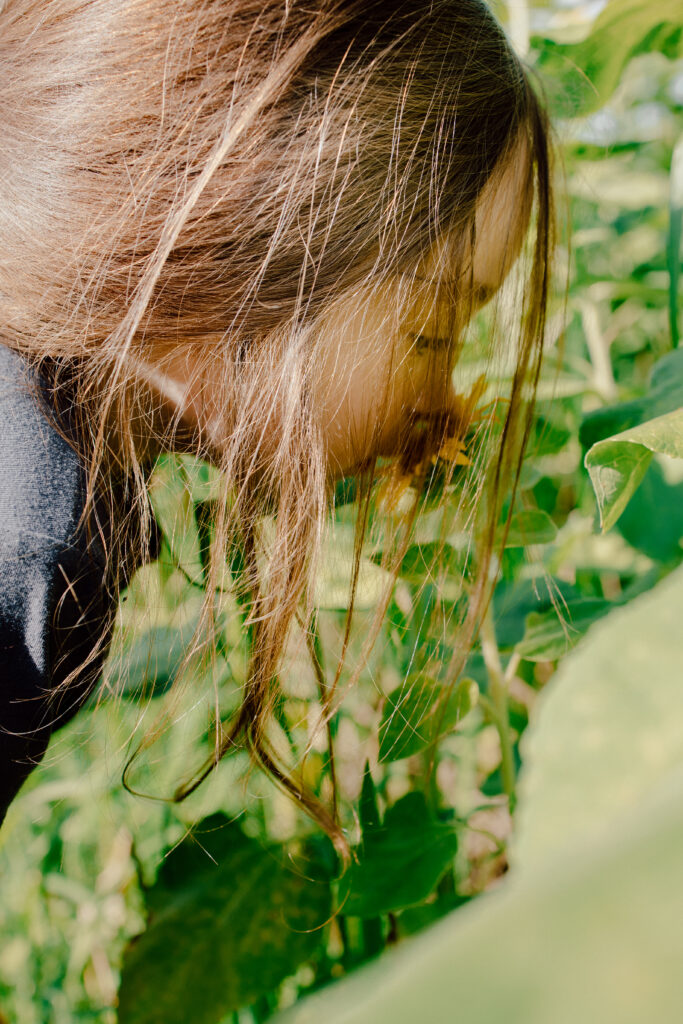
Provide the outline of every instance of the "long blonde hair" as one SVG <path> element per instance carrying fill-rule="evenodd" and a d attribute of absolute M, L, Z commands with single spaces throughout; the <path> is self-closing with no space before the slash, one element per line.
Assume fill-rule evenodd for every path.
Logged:
<path fill-rule="evenodd" d="M 150 520 L 146 488 L 152 454 L 180 445 L 214 461 L 224 472 L 226 497 L 216 526 L 224 551 L 237 543 L 244 559 L 242 583 L 251 595 L 252 654 L 242 711 L 218 741 L 212 764 L 242 736 L 253 753 L 344 846 L 334 819 L 290 777 L 270 749 L 264 730 L 286 637 L 295 616 L 310 617 L 309 588 L 331 495 L 325 449 L 310 389 L 311 371 L 325 341 L 324 318 L 334 303 L 369 297 L 401 274 L 410 278 L 438 240 L 450 240 L 442 255 L 442 287 L 457 304 L 478 197 L 524 136 L 530 158 L 535 230 L 506 418 L 490 478 L 492 495 L 515 479 L 526 434 L 543 341 L 552 227 L 548 134 L 545 115 L 524 69 L 483 0 L 84 0 L 5 0 L 0 6 L 0 326 L 3 340 L 48 371 L 55 394 L 76 413 L 80 448 L 89 469 L 91 507 L 110 501 L 110 515 L 97 520 L 106 542 L 113 592 L 129 567 L 149 556 Z M 204 435 L 161 408 L 149 383 L 149 370 L 182 351 L 190 353 L 198 380 L 220 382 L 219 418 Z M 276 536 L 265 567 L 257 556 L 257 520 L 265 507 L 276 508 Z M 462 651 L 471 640 L 486 588 L 481 584 L 467 620 Z M 492 499 L 487 550 L 491 551 L 501 502 Z M 263 409 L 277 409 L 277 437 L 264 419 Z"/>

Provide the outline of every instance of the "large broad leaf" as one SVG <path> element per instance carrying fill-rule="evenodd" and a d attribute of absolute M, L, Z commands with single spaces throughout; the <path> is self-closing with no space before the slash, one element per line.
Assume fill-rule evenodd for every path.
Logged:
<path fill-rule="evenodd" d="M 461 1021 L 472 1024 L 638 1024 L 653 1021 L 677 1024 L 683 1004 L 683 886 L 680 879 L 683 860 L 683 779 L 672 792 L 615 827 L 613 835 L 591 848 L 572 846 L 570 834 L 564 831 L 565 851 L 537 870 L 521 876 L 516 883 L 510 875 L 498 890 L 455 912 L 354 975 L 275 1018 L 274 1024 L 450 1024 Z"/>
<path fill-rule="evenodd" d="M 413 755 L 431 746 L 443 735 L 454 728 L 468 712 L 477 698 L 477 685 L 470 679 L 461 679 L 445 701 L 442 684 L 419 674 L 410 678 L 397 690 L 392 692 L 386 700 L 379 729 L 379 761 L 394 761 Z"/>
<path fill-rule="evenodd" d="M 683 887 L 680 882 L 683 859 L 683 681 L 679 623 L 683 599 L 683 571 L 679 570 L 655 589 L 600 623 L 557 675 L 526 742 L 528 768 L 521 785 L 520 839 L 513 869 L 496 892 L 484 896 L 350 978 L 277 1018 L 278 1024 L 411 1024 L 418 1020 L 441 1024 L 463 1019 L 468 1024 L 575 1024 L 580 1021 L 620 1024 L 679 1021 L 683 1002 Z"/>
<path fill-rule="evenodd" d="M 356 852 L 357 860 L 342 879 L 339 899 L 340 911 L 345 914 L 368 918 L 417 904 L 425 900 L 434 889 L 456 854 L 457 836 L 452 823 L 439 821 L 431 814 L 421 793 L 412 791 L 387 810 L 383 823 L 364 829 L 363 844 Z"/>
<path fill-rule="evenodd" d="M 157 885 L 147 894 L 151 913 L 148 929 L 129 946 L 124 956 L 118 1018 L 121 1024 L 215 1024 L 230 1012 L 272 990 L 304 962 L 321 942 L 320 929 L 329 917 L 330 901 L 329 884 L 311 880 L 305 866 L 299 871 L 283 866 L 281 852 L 266 849 L 245 837 L 237 827 L 218 814 L 197 826 L 193 834 L 167 857 Z"/>
<path fill-rule="evenodd" d="M 643 478 L 654 453 L 683 459 L 683 407 L 593 445 L 585 457 L 585 464 L 589 472 L 598 503 L 602 528 L 606 530 L 613 526 Z"/>
<path fill-rule="evenodd" d="M 540 45 L 540 65 L 546 77 L 555 77 L 565 85 L 560 105 L 564 116 L 588 113 L 601 107 L 610 97 L 619 83 L 622 73 L 630 59 L 641 52 L 659 51 L 674 59 L 683 53 L 683 17 L 680 0 L 660 0 L 656 3 L 646 0 L 611 0 L 596 20 L 589 36 L 579 43 L 560 45 L 544 39 Z"/>
<path fill-rule="evenodd" d="M 668 772 L 683 763 L 683 646 L 680 639 L 683 608 L 683 572 L 679 569 L 660 584 L 594 626 L 584 643 L 564 661 L 543 697 L 538 713 L 523 743 L 525 768 L 521 780 L 515 862 L 527 867 L 560 850 L 571 836 L 610 826 L 620 812 L 643 804 L 649 792 Z"/>

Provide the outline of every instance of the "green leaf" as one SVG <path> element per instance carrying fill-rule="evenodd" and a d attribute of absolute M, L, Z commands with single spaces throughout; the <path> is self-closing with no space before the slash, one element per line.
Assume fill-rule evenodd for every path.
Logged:
<path fill-rule="evenodd" d="M 139 699 L 160 696 L 170 688 L 174 681 L 196 630 L 197 619 L 180 626 L 158 625 L 135 638 L 127 648 L 108 660 L 104 673 L 107 685 L 118 694 Z"/>
<path fill-rule="evenodd" d="M 579 592 L 572 586 L 556 577 L 546 575 L 539 579 L 516 579 L 512 581 L 500 580 L 494 592 L 493 606 L 496 637 L 499 647 L 506 649 L 515 646 L 523 639 L 527 626 L 526 620 L 531 612 L 539 613 L 553 610 L 553 601 L 560 604 L 581 598 Z"/>
<path fill-rule="evenodd" d="M 672 348 L 677 348 L 679 343 L 678 306 L 678 285 L 681 267 L 681 241 L 683 237 L 683 135 L 678 140 L 672 155 L 670 177 L 669 216 L 669 229 L 667 239 L 667 268 L 669 275 L 669 322 Z"/>
<path fill-rule="evenodd" d="M 635 548 L 656 561 L 665 563 L 679 560 L 683 553 L 683 482 L 670 483 L 658 461 L 652 460 L 642 481 L 619 518 L 617 526 L 622 536 Z"/>
<path fill-rule="evenodd" d="M 523 547 L 551 543 L 557 535 L 557 528 L 548 514 L 540 509 L 523 509 L 513 514 L 505 542 L 505 548 Z M 499 540 L 504 535 L 502 526 L 499 531 Z"/>
<path fill-rule="evenodd" d="M 204 571 L 201 547 L 190 486 L 184 463 L 174 456 L 164 455 L 158 460 L 150 487 L 150 497 L 157 522 L 167 541 L 175 562 L 193 583 L 202 585 L 204 581 Z"/>
<path fill-rule="evenodd" d="M 118 1015 L 119 1024 L 215 1024 L 227 1014 L 271 991 L 308 959 L 321 941 L 321 928 L 329 916 L 330 898 L 328 882 L 311 882 L 305 869 L 296 871 L 284 866 L 281 851 L 263 848 L 218 814 L 197 825 L 191 835 L 167 857 L 158 881 L 147 897 L 152 911 L 147 930 L 129 945 L 124 956 Z"/>
<path fill-rule="evenodd" d="M 441 736 L 454 728 L 468 712 L 477 698 L 477 685 L 470 679 L 461 679 L 445 702 L 443 685 L 420 674 L 409 678 L 399 689 L 391 693 L 385 703 L 379 730 L 379 762 L 399 760 L 424 750 L 436 742 Z"/>
<path fill-rule="evenodd" d="M 369 918 L 420 903 L 428 897 L 455 856 L 458 839 L 452 824 L 440 821 L 431 815 L 422 793 L 410 792 L 386 812 L 383 824 L 365 831 L 362 846 L 355 851 L 358 859 L 347 872 L 340 883 L 339 910 L 347 915 Z"/>
<path fill-rule="evenodd" d="M 315 605 L 322 610 L 346 610 L 349 606 L 354 557 L 354 529 L 338 522 L 325 541 L 315 586 Z M 390 579 L 389 574 L 382 569 L 368 558 L 362 557 L 360 562 L 355 599 L 355 606 L 358 610 L 374 608 L 382 597 Z"/>
<path fill-rule="evenodd" d="M 683 407 L 595 444 L 586 455 L 585 461 L 597 499 L 602 529 L 607 530 L 615 523 L 643 478 L 654 453 L 683 458 Z"/>
<path fill-rule="evenodd" d="M 619 83 L 623 72 L 631 58 L 642 52 L 659 51 L 674 59 L 683 53 L 683 17 L 679 0 L 659 0 L 658 4 L 645 0 L 611 0 L 597 18 L 589 36 L 581 42 L 561 45 L 545 39 L 541 44 L 539 64 L 546 78 L 556 78 L 564 87 L 561 103 L 563 116 L 574 116 L 579 113 L 586 114 L 598 109 L 607 102 Z"/>
<path fill-rule="evenodd" d="M 599 598 L 584 598 L 578 597 L 560 603 L 557 609 L 551 608 L 541 612 L 532 612 L 527 617 L 524 637 L 516 646 L 517 653 L 527 660 L 534 661 L 556 660 L 564 656 L 581 638 L 593 623 L 607 614 L 614 605 L 610 602 Z"/>
<path fill-rule="evenodd" d="M 499 1024 L 595 1024 L 643 1024 L 648 1021 L 677 1022 L 683 1002 L 683 928 L 683 887 L 680 882 L 683 859 L 683 778 L 679 776 L 651 803 L 619 820 L 610 836 L 591 846 L 575 843 L 563 825 L 560 835 L 564 847 L 554 858 L 517 878 L 511 871 L 498 889 L 455 911 L 368 966 L 274 1018 L 273 1024 L 435 1024 Z"/>
<path fill-rule="evenodd" d="M 593 628 L 589 637 L 565 660 L 543 694 L 533 724 L 523 741 L 524 768 L 520 782 L 520 803 L 514 862 L 526 868 L 559 851 L 568 837 L 610 829 L 615 818 L 646 803 L 649 793 L 668 773 L 683 764 L 683 673 L 681 667 L 680 619 L 683 606 L 683 571 L 679 569 L 651 590 L 615 611 Z"/>
<path fill-rule="evenodd" d="M 432 542 L 413 544 L 407 550 L 402 560 L 399 572 L 400 577 L 419 586 L 429 579 L 433 579 L 448 574 L 453 575 L 459 582 L 462 577 L 465 567 L 465 557 L 464 553 L 459 552 L 449 543 Z"/>
<path fill-rule="evenodd" d="M 367 831 L 380 826 L 381 822 L 378 806 L 376 790 L 370 770 L 369 764 L 366 760 L 359 803 L 359 818 L 364 835 Z"/>

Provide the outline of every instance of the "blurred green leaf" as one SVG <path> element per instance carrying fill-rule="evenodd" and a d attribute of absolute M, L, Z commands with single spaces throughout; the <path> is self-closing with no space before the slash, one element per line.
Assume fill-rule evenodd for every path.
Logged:
<path fill-rule="evenodd" d="M 607 102 L 616 88 L 629 61 L 638 54 L 649 51 L 659 51 L 674 59 L 683 53 L 683 17 L 680 0 L 659 0 L 658 4 L 646 0 L 611 0 L 598 16 L 588 37 L 581 42 L 568 44 L 558 44 L 549 39 L 539 42 L 539 66 L 546 78 L 554 78 L 565 86 L 561 98 L 561 111 L 564 116 L 574 116 L 595 111 Z"/>
<path fill-rule="evenodd" d="M 106 684 L 115 693 L 138 699 L 160 696 L 171 687 L 186 655 L 197 626 L 197 619 L 180 626 L 158 625 L 138 636 L 122 651 L 108 660 L 104 673 Z"/>
<path fill-rule="evenodd" d="M 325 541 L 320 568 L 315 585 L 315 604 L 319 609 L 344 611 L 349 607 L 354 558 L 354 529 L 338 523 Z M 361 557 L 354 605 L 358 610 L 374 608 L 384 593 L 390 576 L 367 557 Z"/>
<path fill-rule="evenodd" d="M 453 729 L 469 711 L 477 699 L 477 685 L 470 678 L 461 679 L 445 702 L 443 685 L 420 674 L 409 678 L 404 684 L 388 696 L 384 706 L 379 732 L 379 758 L 381 762 L 398 760 L 412 755 L 431 746 L 442 735 Z"/>
<path fill-rule="evenodd" d="M 268 993 L 306 961 L 321 941 L 320 929 L 329 917 L 330 896 L 328 883 L 310 881 L 305 872 L 283 867 L 281 850 L 263 848 L 219 814 L 199 823 L 185 840 L 167 856 L 158 881 L 147 896 L 153 909 L 147 930 L 130 944 L 124 957 L 118 1015 L 121 1024 L 215 1024 L 226 1014 Z"/>
<path fill-rule="evenodd" d="M 677 458 L 683 458 L 683 407 L 595 444 L 586 455 L 585 461 L 597 499 L 602 529 L 607 530 L 616 522 L 631 497 L 642 480 L 655 452 Z"/>
<path fill-rule="evenodd" d="M 525 869 L 560 851 L 568 838 L 611 828 L 613 820 L 626 811 L 643 806 L 651 789 L 673 770 L 683 766 L 683 673 L 681 667 L 680 617 L 683 606 L 683 570 L 678 570 L 651 590 L 616 610 L 594 627 L 583 643 L 566 659 L 543 694 L 531 730 L 523 742 L 524 769 L 520 783 L 520 805 L 514 862 Z"/>
<path fill-rule="evenodd" d="M 515 650 L 522 657 L 531 661 L 555 660 L 564 656 L 578 641 L 594 622 L 606 615 L 614 605 L 610 602 L 599 598 L 586 598 L 580 597 L 560 602 L 557 609 L 551 608 L 541 612 L 532 612 L 527 617 L 524 637 L 516 646 Z"/>
<path fill-rule="evenodd" d="M 156 520 L 166 539 L 174 559 L 179 567 L 183 570 L 191 582 L 202 586 L 204 579 L 204 571 L 201 545 L 195 515 L 193 499 L 185 464 L 172 455 L 163 455 L 158 460 L 150 487 L 150 497 Z"/>
<path fill-rule="evenodd" d="M 400 577 L 410 582 L 420 585 L 427 580 L 450 574 L 459 581 L 464 571 L 466 556 L 450 544 L 435 541 L 424 543 L 413 544 L 407 550 L 402 560 L 399 572 Z"/>
<path fill-rule="evenodd" d="M 362 846 L 355 851 L 358 859 L 341 879 L 339 891 L 339 910 L 346 915 L 370 918 L 420 903 L 428 897 L 455 856 L 457 845 L 457 836 L 452 824 L 440 821 L 431 814 L 422 793 L 411 792 L 394 804 L 386 813 L 383 824 L 365 830 Z"/>
<path fill-rule="evenodd" d="M 669 230 L 667 240 L 667 267 L 669 275 L 669 322 L 672 347 L 676 349 L 679 343 L 678 306 L 678 285 L 681 267 L 681 242 L 683 235 L 683 134 L 677 142 L 672 155 L 669 182 L 670 186 L 669 205 Z"/>
<path fill-rule="evenodd" d="M 573 842 L 571 832 L 561 829 L 562 851 L 517 879 L 512 871 L 496 891 L 453 913 L 358 972 L 274 1018 L 273 1024 L 406 1024 L 423 1020 L 433 1024 L 450 1024 L 457 1019 L 472 1024 L 575 1024 L 579 1021 L 604 1024 L 643 1024 L 647 1021 L 677 1022 L 683 1002 L 683 928 L 683 886 L 679 885 L 683 850 L 683 780 L 677 777 L 667 792 L 615 823 L 612 834 L 592 845 Z"/>
<path fill-rule="evenodd" d="M 540 509 L 521 509 L 513 514 L 505 541 L 505 548 L 511 548 L 550 543 L 554 540 L 557 534 L 557 528 L 548 514 Z M 499 531 L 499 540 L 504 536 L 504 530 L 502 526 Z"/>

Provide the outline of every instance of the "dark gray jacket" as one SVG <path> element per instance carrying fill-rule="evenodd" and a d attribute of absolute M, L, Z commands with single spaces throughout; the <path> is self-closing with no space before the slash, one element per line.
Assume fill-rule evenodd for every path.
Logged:
<path fill-rule="evenodd" d="M 111 610 L 103 583 L 103 561 L 95 545 L 87 543 L 85 531 L 77 529 L 85 498 L 85 473 L 77 455 L 52 424 L 22 359 L 0 344 L 0 820 L 27 775 L 42 758 L 52 731 L 71 717 L 87 697 L 98 674 L 102 658 L 98 659 L 66 688 L 56 689 L 93 651 L 99 637 L 107 633 Z"/>

